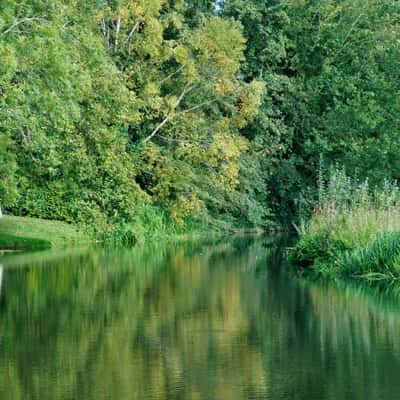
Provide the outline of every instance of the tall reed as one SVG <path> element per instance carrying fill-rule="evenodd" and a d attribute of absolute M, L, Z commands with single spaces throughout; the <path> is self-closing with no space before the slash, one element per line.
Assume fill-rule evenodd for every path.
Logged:
<path fill-rule="evenodd" d="M 318 202 L 309 220 L 303 220 L 299 229 L 300 240 L 291 253 L 291 258 L 297 265 L 310 268 L 317 272 L 325 274 L 359 276 L 372 278 L 393 277 L 400 275 L 400 268 L 397 269 L 397 253 L 400 253 L 400 218 L 400 189 L 397 183 L 386 181 L 378 188 L 371 188 L 367 180 L 362 181 L 349 177 L 343 169 L 332 168 L 327 177 L 320 173 L 319 179 Z M 384 270 L 384 275 L 379 275 Z"/>

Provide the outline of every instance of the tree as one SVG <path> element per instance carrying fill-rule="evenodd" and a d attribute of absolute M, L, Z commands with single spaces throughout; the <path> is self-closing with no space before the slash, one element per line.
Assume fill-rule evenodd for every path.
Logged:
<path fill-rule="evenodd" d="M 91 17 L 93 9 L 86 4 L 75 8 L 60 2 L 47 3 L 26 1 L 21 3 L 8 2 L 2 10 L 2 25 L 0 37 L 0 51 L 4 54 L 0 84 L 1 92 L 0 125 L 1 139 L 12 152 L 3 150 L 1 157 L 15 159 L 19 170 L 14 182 L 6 185 L 19 192 L 18 201 L 5 203 L 6 207 L 17 214 L 79 222 L 95 222 L 99 226 L 106 221 L 129 219 L 134 217 L 140 190 L 136 184 L 132 161 L 125 150 L 126 142 L 121 132 L 121 115 L 128 106 L 129 92 L 125 89 L 120 72 L 111 64 Z"/>
<path fill-rule="evenodd" d="M 394 69 L 398 55 L 398 23 L 399 5 L 393 1 L 373 2 L 320 0 L 288 1 L 274 0 L 257 1 L 225 0 L 223 13 L 242 21 L 248 45 L 243 73 L 250 79 L 260 75 L 266 83 L 267 91 L 260 116 L 255 127 L 245 133 L 261 144 L 262 151 L 275 161 L 262 166 L 267 170 L 266 185 L 270 194 L 270 203 L 280 219 L 290 220 L 297 211 L 297 203 L 303 199 L 312 200 L 315 190 L 321 156 L 327 164 L 341 163 L 349 170 L 363 176 L 369 175 L 373 183 L 381 183 L 384 177 L 395 178 L 399 176 L 399 155 L 393 143 L 398 143 L 398 107 L 399 103 L 398 78 L 398 68 Z M 269 143 L 264 141 L 266 131 L 274 139 Z"/>
<path fill-rule="evenodd" d="M 207 209 L 215 215 L 226 210 L 227 193 L 234 191 L 238 183 L 240 157 L 247 145 L 238 133 L 238 128 L 246 125 L 249 119 L 258 112 L 259 100 L 263 86 L 256 82 L 244 83 L 238 74 L 243 57 L 244 43 L 240 24 L 211 14 L 207 17 L 196 7 L 198 14 L 195 23 L 190 15 L 190 7 L 180 3 L 170 4 L 152 2 L 153 7 L 140 6 L 139 2 L 122 2 L 116 7 L 104 6 L 99 13 L 100 25 L 108 27 L 104 34 L 106 42 L 114 43 L 117 36 L 120 44 L 117 48 L 107 45 L 112 55 L 124 76 L 137 105 L 137 113 L 127 119 L 132 155 L 139 160 L 137 181 L 157 205 L 166 205 L 176 220 L 181 221 L 186 215 L 204 213 Z"/>

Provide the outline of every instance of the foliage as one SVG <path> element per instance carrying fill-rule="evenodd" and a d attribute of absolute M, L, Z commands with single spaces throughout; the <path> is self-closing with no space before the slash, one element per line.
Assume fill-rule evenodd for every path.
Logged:
<path fill-rule="evenodd" d="M 383 189 L 371 189 L 366 181 L 359 181 L 349 178 L 343 170 L 332 169 L 329 178 L 320 177 L 319 192 L 319 201 L 310 220 L 302 223 L 299 229 L 300 240 L 292 250 L 290 256 L 293 264 L 302 267 L 306 267 L 317 273 L 332 276 L 360 277 L 370 279 L 390 279 L 397 278 L 398 272 L 400 220 L 400 188 L 395 184 L 385 183 Z"/>
<path fill-rule="evenodd" d="M 1 201 L 13 213 L 94 225 L 99 232 L 124 224 L 139 224 L 147 218 L 143 211 L 150 203 L 165 210 L 173 224 L 183 225 L 188 218 L 203 219 L 209 212 L 215 215 L 231 208 L 232 194 L 238 188 L 241 156 L 247 151 L 246 140 L 237 133 L 257 113 L 263 84 L 255 82 L 245 83 L 238 74 L 243 59 L 244 41 L 239 23 L 213 15 L 199 17 L 196 23 L 188 16 L 183 2 L 146 1 L 92 2 L 77 5 L 59 0 L 50 4 L 25 1 L 20 4 L 8 1 L 1 13 L 1 47 L 4 55 L 0 85 L 1 89 L 0 130 L 2 143 L 0 157 L 6 158 L 7 176 L 1 171 Z M 17 170 L 13 173 L 14 157 Z"/>
<path fill-rule="evenodd" d="M 7 206 L 11 204 L 15 201 L 17 194 L 15 187 L 15 176 L 14 176 L 16 167 L 15 156 L 13 152 L 11 147 L 12 145 L 10 139 L 5 135 L 1 135 L 0 138 L 0 200 L 0 206 Z"/>
<path fill-rule="evenodd" d="M 378 184 L 384 179 L 396 179 L 400 176 L 398 147 L 399 83 L 399 41 L 398 16 L 400 12 L 399 3 L 388 0 L 381 1 L 323 0 L 275 0 L 263 1 L 225 0 L 223 14 L 234 17 L 242 22 L 247 40 L 246 60 L 242 70 L 247 79 L 261 78 L 267 86 L 262 108 L 256 124 L 242 132 L 261 148 L 261 163 L 268 172 L 265 177 L 265 186 L 270 205 L 281 220 L 292 221 L 297 210 L 297 203 L 304 200 L 315 201 L 318 166 L 321 154 L 327 164 L 338 163 L 345 166 L 349 173 L 369 178 L 371 184 Z"/>
<path fill-rule="evenodd" d="M 372 242 L 365 246 L 341 257 L 338 262 L 338 269 L 340 273 L 345 276 L 355 277 L 365 279 L 372 281 L 391 281 L 400 279 L 400 233 L 398 232 L 388 232 L 380 233 Z"/>
<path fill-rule="evenodd" d="M 10 61 L 2 68 L 6 70 L 2 80 L 2 106 L 0 110 L 0 131 L 12 137 L 17 161 L 16 186 L 20 197 L 8 207 L 13 213 L 74 222 L 93 222 L 104 223 L 109 219 L 132 218 L 139 195 L 139 189 L 135 182 L 132 161 L 125 151 L 126 143 L 120 132 L 120 118 L 125 109 L 129 93 L 124 88 L 119 72 L 110 62 L 98 38 L 92 31 L 92 26 L 87 24 L 84 7 L 74 10 L 63 3 L 38 5 L 27 1 L 23 5 L 8 3 L 2 12 L 4 29 L 0 39 L 2 49 L 6 49 Z M 54 7 L 60 7 L 61 12 L 54 12 Z"/>
<path fill-rule="evenodd" d="M 290 258 L 296 266 L 304 268 L 312 268 L 319 269 L 334 264 L 337 258 L 341 253 L 351 249 L 351 245 L 335 237 L 328 230 L 319 232 L 314 235 L 305 235 L 290 253 Z"/>
<path fill-rule="evenodd" d="M 400 111 L 399 80 L 399 4 L 393 1 L 279 0 L 172 1 L 160 0 L 20 1 L 6 0 L 0 12 L 0 204 L 13 214 L 53 219 L 90 226 L 107 235 L 145 226 L 147 209 L 155 210 L 156 226 L 159 213 L 172 231 L 185 229 L 185 224 L 215 224 L 252 227 L 289 224 L 294 218 L 299 203 L 315 204 L 317 197 L 318 166 L 322 155 L 327 165 L 340 163 L 352 174 L 365 178 L 373 185 L 400 177 L 398 118 Z"/>

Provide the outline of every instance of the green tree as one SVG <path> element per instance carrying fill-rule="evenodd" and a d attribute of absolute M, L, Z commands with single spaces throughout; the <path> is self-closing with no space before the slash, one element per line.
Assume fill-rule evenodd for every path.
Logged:
<path fill-rule="evenodd" d="M 243 59 L 244 41 L 239 23 L 212 15 L 206 17 L 201 7 L 197 9 L 199 18 L 194 23 L 187 7 L 181 3 L 167 4 L 155 1 L 151 6 L 128 1 L 112 7 L 105 3 L 99 14 L 99 21 L 109 50 L 126 79 L 126 84 L 136 101 L 137 111 L 127 120 L 131 153 L 139 163 L 137 180 L 143 189 L 152 197 L 154 204 L 166 206 L 174 218 L 181 223 L 186 215 L 195 216 L 210 212 L 215 216 L 225 213 L 229 208 L 229 194 L 237 188 L 241 155 L 246 149 L 247 143 L 238 133 L 238 128 L 244 126 L 258 111 L 262 85 L 256 82 L 247 83 L 240 79 L 238 73 Z M 119 45 L 115 46 L 117 36 Z"/>
<path fill-rule="evenodd" d="M 267 172 L 265 180 L 270 196 L 270 204 L 281 219 L 291 219 L 296 211 L 296 204 L 303 199 L 312 199 L 315 193 L 319 165 L 322 155 L 326 163 L 340 163 L 353 172 L 363 175 L 370 175 L 371 181 L 378 183 L 385 177 L 395 178 L 399 177 L 398 124 L 399 93 L 398 88 L 398 25 L 399 5 L 391 1 L 376 2 L 372 1 L 325 0 L 257 1 L 225 0 L 223 14 L 234 17 L 242 22 L 247 40 L 246 61 L 243 72 L 250 79 L 260 75 L 266 83 L 267 91 L 260 116 L 255 127 L 249 131 L 254 143 L 260 142 L 270 164 L 262 164 Z M 265 143 L 265 131 L 274 139 Z"/>
<path fill-rule="evenodd" d="M 129 105 L 129 93 L 125 88 L 120 72 L 110 62 L 92 22 L 92 11 L 87 4 L 74 7 L 62 1 L 49 3 L 25 1 L 21 3 L 8 2 L 2 10 L 2 25 L 0 37 L 1 51 L 5 53 L 0 84 L 2 92 L 0 114 L 0 132 L 11 138 L 18 167 L 18 177 L 15 184 L 20 194 L 17 203 L 12 204 L 11 209 L 14 213 L 75 222 L 104 222 L 108 219 L 128 219 L 134 217 L 136 200 L 141 191 L 136 184 L 132 161 L 125 150 L 127 144 L 121 132 L 121 116 Z"/>

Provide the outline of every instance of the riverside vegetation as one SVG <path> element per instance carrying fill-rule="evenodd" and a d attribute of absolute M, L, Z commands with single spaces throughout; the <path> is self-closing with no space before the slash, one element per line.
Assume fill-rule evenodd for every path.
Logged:
<path fill-rule="evenodd" d="M 320 182 L 320 189 L 319 202 L 310 220 L 302 224 L 300 228 L 300 239 L 291 252 L 291 259 L 299 267 L 307 269 L 318 275 L 329 277 L 339 277 L 354 278 L 372 281 L 396 281 L 400 279 L 400 189 L 396 184 L 392 184 L 386 181 L 381 190 L 371 189 L 366 181 L 357 183 L 355 179 L 348 178 L 343 170 L 331 170 L 327 185 L 322 176 Z"/>
<path fill-rule="evenodd" d="M 148 237 L 203 231 L 248 229 L 287 226 L 298 219 L 299 208 L 309 213 L 318 201 L 318 167 L 322 155 L 327 165 L 342 164 L 351 176 L 357 172 L 361 180 L 368 178 L 372 190 L 382 191 L 382 180 L 392 181 L 400 177 L 400 94 L 399 3 L 391 0 L 262 0 L 173 0 L 3 0 L 0 10 L 0 205 L 6 215 L 59 221 L 58 229 L 78 229 L 93 236 L 132 242 Z M 0 223 L 0 243 L 14 243 L 3 219 Z M 51 230 L 37 239 L 47 240 L 55 233 Z M 388 236 L 382 236 L 385 245 L 389 245 Z"/>

